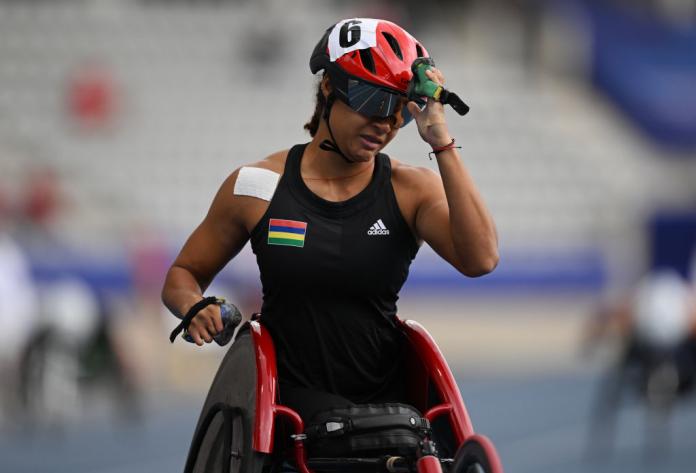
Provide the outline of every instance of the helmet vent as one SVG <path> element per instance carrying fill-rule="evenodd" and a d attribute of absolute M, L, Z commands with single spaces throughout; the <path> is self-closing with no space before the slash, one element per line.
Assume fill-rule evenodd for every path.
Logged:
<path fill-rule="evenodd" d="M 423 50 L 420 44 L 416 43 L 416 51 L 417 57 L 424 57 Z"/>
<path fill-rule="evenodd" d="M 371 51 L 368 49 L 360 49 L 359 51 L 361 59 L 363 66 L 367 69 L 372 73 L 375 74 L 376 71 L 374 62 Z"/>
<path fill-rule="evenodd" d="M 392 35 L 387 32 L 382 32 L 382 34 L 387 41 L 395 55 L 400 59 L 403 60 L 403 55 L 401 49 L 397 40 Z"/>

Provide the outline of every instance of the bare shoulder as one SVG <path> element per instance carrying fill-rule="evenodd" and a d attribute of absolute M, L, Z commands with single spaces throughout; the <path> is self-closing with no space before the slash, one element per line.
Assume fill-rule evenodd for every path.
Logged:
<path fill-rule="evenodd" d="M 425 167 L 409 165 L 395 159 L 391 159 L 392 175 L 392 180 L 396 190 L 407 190 L 410 192 L 420 190 L 432 190 L 433 186 L 442 187 L 442 181 L 440 175 L 433 170 Z"/>
<path fill-rule="evenodd" d="M 234 170 L 225 180 L 220 189 L 230 196 L 234 194 L 233 190 L 234 190 L 237 179 L 242 168 L 253 168 L 269 170 L 281 175 L 282 175 L 289 150 L 282 150 L 272 154 L 261 160 L 243 165 Z"/>
<path fill-rule="evenodd" d="M 242 168 L 247 167 L 265 169 L 276 173 L 282 175 L 289 150 L 285 149 L 274 153 L 261 160 L 243 165 L 234 170 L 228 177 L 222 185 L 222 187 L 229 188 L 234 188 L 239 173 Z"/>
<path fill-rule="evenodd" d="M 257 183 L 251 187 L 262 194 L 239 191 L 237 184 L 241 168 L 252 168 L 263 169 L 282 174 L 288 150 L 284 150 L 272 154 L 262 160 L 241 166 L 233 171 L 225 180 L 218 191 L 211 207 L 209 215 L 221 218 L 227 218 L 237 222 L 245 227 L 249 232 L 254 227 L 265 211 L 275 187 L 275 183 L 262 182 L 261 187 Z"/>
<path fill-rule="evenodd" d="M 246 165 L 246 167 L 255 167 L 269 170 L 277 173 L 282 174 L 284 169 L 285 163 L 289 152 L 288 148 L 274 153 L 259 161 Z"/>

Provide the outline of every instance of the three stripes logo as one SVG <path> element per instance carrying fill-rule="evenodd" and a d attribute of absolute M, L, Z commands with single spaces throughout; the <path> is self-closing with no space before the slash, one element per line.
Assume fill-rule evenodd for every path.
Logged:
<path fill-rule="evenodd" d="M 378 219 L 370 228 L 367 232 L 367 234 L 371 236 L 380 235 L 389 235 L 389 231 L 384 224 L 381 219 Z"/>

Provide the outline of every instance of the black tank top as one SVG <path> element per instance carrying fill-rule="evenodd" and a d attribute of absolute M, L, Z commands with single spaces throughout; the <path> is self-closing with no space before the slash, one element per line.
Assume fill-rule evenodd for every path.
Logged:
<path fill-rule="evenodd" d="M 403 368 L 402 337 L 395 324 L 396 306 L 399 291 L 407 278 L 409 267 L 419 248 L 399 209 L 391 182 L 391 163 L 386 154 L 376 156 L 373 177 L 367 187 L 354 197 L 342 202 L 326 201 L 312 192 L 301 179 L 300 164 L 306 145 L 295 145 L 288 154 L 283 175 L 266 212 L 251 234 L 252 248 L 257 258 L 263 288 L 262 323 L 270 330 L 276 349 L 280 383 L 338 394 L 356 403 L 395 401 Z"/>

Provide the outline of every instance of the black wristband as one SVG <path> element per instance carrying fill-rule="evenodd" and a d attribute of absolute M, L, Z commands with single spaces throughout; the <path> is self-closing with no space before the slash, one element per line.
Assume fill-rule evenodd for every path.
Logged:
<path fill-rule="evenodd" d="M 173 343 L 178 335 L 184 330 L 188 329 L 189 324 L 192 320 L 201 310 L 209 305 L 219 303 L 219 299 L 214 296 L 208 296 L 199 301 L 193 305 L 182 319 L 181 323 L 171 332 L 170 337 L 170 342 Z"/>

